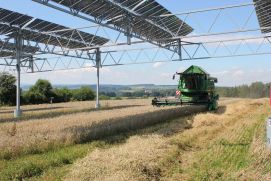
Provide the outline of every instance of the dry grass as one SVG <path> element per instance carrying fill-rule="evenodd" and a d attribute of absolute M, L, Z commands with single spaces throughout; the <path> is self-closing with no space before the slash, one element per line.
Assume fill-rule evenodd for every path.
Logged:
<path fill-rule="evenodd" d="M 7 170 L 0 173 L 9 173 L 8 178 L 15 178 L 17 168 L 24 164 L 24 158 L 28 159 L 28 168 L 23 167 L 22 176 L 28 172 L 34 171 L 22 178 L 42 175 L 49 168 L 57 173 L 58 167 L 54 165 L 56 160 L 60 160 L 59 165 L 70 163 L 88 153 L 86 157 L 76 162 L 72 167 L 69 174 L 65 176 L 66 180 L 266 180 L 270 179 L 271 165 L 270 153 L 266 152 L 264 132 L 265 124 L 264 120 L 268 113 L 268 99 L 255 100 L 235 99 L 228 99 L 220 101 L 220 108 L 217 112 L 201 113 L 196 115 L 192 114 L 202 111 L 206 108 L 196 106 L 188 107 L 177 107 L 155 108 L 149 105 L 151 100 L 136 100 L 104 101 L 105 110 L 93 111 L 90 107 L 94 102 L 59 104 L 52 110 L 45 109 L 47 105 L 23 107 L 26 109 L 35 111 L 26 113 L 35 116 L 31 119 L 23 119 L 15 124 L 11 122 L 0 123 L 0 151 L 2 159 L 0 163 L 0 170 Z M 73 144 L 85 142 L 106 136 L 117 135 L 122 132 L 129 132 L 125 135 L 119 136 L 121 140 L 118 144 L 113 143 L 108 146 L 99 146 L 83 144 Z M 51 151 L 49 155 L 43 152 L 67 145 L 75 145 L 59 149 L 59 154 L 54 154 L 58 151 Z M 25 153 L 30 155 L 18 158 L 6 160 Z M 48 178 L 52 180 L 55 176 L 46 174 L 41 178 Z M 52 116 L 43 118 L 44 114 L 50 113 L 57 113 Z M 13 108 L 5 108 L 0 115 L 7 115 L 6 111 Z M 130 130 L 146 127 L 150 125 L 154 126 L 130 132 Z M 48 163 L 44 164 L 44 158 L 48 158 Z M 162 121 L 167 121 L 162 124 L 156 124 Z M 7 164 L 13 169 L 8 170 Z M 42 109 L 36 111 L 38 107 Z"/>
<path fill-rule="evenodd" d="M 39 153 L 56 147 L 60 147 L 64 145 L 68 145 L 85 142 L 92 140 L 137 128 L 139 128 L 183 115 L 185 115 L 205 110 L 205 108 L 196 106 L 189 109 L 185 107 L 181 108 L 177 107 L 167 108 L 155 108 L 150 105 L 150 100 L 127 100 L 123 101 L 110 101 L 102 102 L 117 109 L 113 109 L 79 113 L 64 115 L 58 117 L 33 119 L 25 121 L 21 121 L 16 123 L 0 123 L 0 145 L 1 157 L 9 158 L 24 153 Z M 85 108 L 89 103 L 84 102 L 82 103 L 59 104 L 58 107 L 67 107 L 64 109 L 77 108 L 75 109 Z M 29 109 L 34 109 L 35 107 L 30 106 Z M 117 107 L 122 106 L 121 109 Z M 26 109 L 29 107 L 23 107 Z"/>
<path fill-rule="evenodd" d="M 147 136 L 144 138 L 136 136 L 133 137 L 128 140 L 127 143 L 120 147 L 115 147 L 108 150 L 98 150 L 94 151 L 88 156 L 81 161 L 76 163 L 72 171 L 66 180 L 91 180 L 95 181 L 104 180 L 135 180 L 136 177 L 139 180 L 143 180 L 159 178 L 162 170 L 157 169 L 157 163 L 155 163 L 155 159 L 167 154 L 168 146 L 167 142 L 157 135 L 152 136 Z"/>
<path fill-rule="evenodd" d="M 248 150 L 252 148 L 252 141 L 255 134 L 259 134 L 264 138 L 264 128 L 259 130 L 256 129 L 259 124 L 264 124 L 266 116 L 268 115 L 268 103 L 267 99 L 262 99 L 260 100 L 241 100 L 236 103 L 229 104 L 223 114 L 218 114 L 214 115 L 209 113 L 199 115 L 195 117 L 193 126 L 194 128 L 181 134 L 176 136 L 173 140 L 179 147 L 189 149 L 182 152 L 178 157 L 181 162 L 180 167 L 182 167 L 183 171 L 182 173 L 178 173 L 172 178 L 183 178 L 187 180 L 243 180 L 240 175 L 243 169 L 248 167 L 252 164 L 251 155 Z M 251 177 L 251 175 L 244 180 L 258 180 L 258 177 Z M 260 144 L 264 151 L 265 145 L 263 140 Z"/>
<path fill-rule="evenodd" d="M 23 115 L 22 120 L 28 120 L 36 117 L 39 118 L 46 117 L 51 114 L 52 116 L 55 115 L 57 116 L 71 113 L 84 112 L 88 112 L 95 109 L 95 101 L 84 101 L 82 102 L 78 102 L 60 103 L 51 104 L 29 105 L 25 105 L 20 108 L 23 110 Z M 133 100 L 107 100 L 101 101 L 101 105 L 106 109 L 110 109 L 121 108 L 128 106 L 129 107 L 137 106 L 146 105 L 150 104 L 150 100 L 146 99 L 137 99 Z M 13 121 L 13 112 L 15 108 L 16 107 L 0 107 L 0 122 Z"/>
<path fill-rule="evenodd" d="M 265 117 L 268 113 L 268 102 L 265 98 L 260 100 L 232 100 L 222 102 L 221 109 L 214 113 L 207 113 L 199 114 L 194 117 L 186 117 L 167 123 L 143 130 L 136 136 L 131 136 L 126 143 L 107 149 L 98 149 L 90 154 L 85 158 L 77 162 L 66 177 L 66 180 L 268 180 L 270 177 L 271 166 L 270 161 L 270 153 L 266 152 L 264 140 L 264 123 Z M 189 128 L 189 122 L 193 123 L 192 129 L 184 130 L 185 128 Z"/>

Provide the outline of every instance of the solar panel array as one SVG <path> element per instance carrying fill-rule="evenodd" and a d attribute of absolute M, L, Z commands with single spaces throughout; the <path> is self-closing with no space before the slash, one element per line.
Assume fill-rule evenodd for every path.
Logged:
<path fill-rule="evenodd" d="M 52 0 L 54 2 L 73 9 L 82 13 L 104 20 L 108 23 L 113 25 L 124 29 L 127 28 L 127 24 L 130 23 L 125 18 L 128 14 L 132 19 L 132 31 L 136 34 L 142 35 L 144 37 L 151 40 L 157 40 L 162 39 L 171 38 L 175 36 L 185 36 L 191 33 L 193 30 L 190 26 L 181 20 L 176 16 L 165 16 L 163 17 L 160 15 L 171 14 L 170 12 L 154 0 Z"/>
<path fill-rule="evenodd" d="M 15 53 L 16 49 L 16 45 L 15 43 L 5 42 L 0 40 L 0 50 L 3 50 L 14 51 Z M 40 50 L 39 49 L 38 47 L 37 47 L 25 45 L 23 45 L 22 48 L 23 52 L 30 53 L 34 53 Z"/>
<path fill-rule="evenodd" d="M 262 33 L 270 33 L 271 31 L 271 1 L 269 0 L 254 0 L 256 12 L 259 22 L 261 28 L 263 28 L 262 31 Z"/>
<path fill-rule="evenodd" d="M 11 51 L 2 50 L 1 52 L 0 50 L 0 56 L 1 58 L 6 57 L 14 57 L 15 55 L 15 53 Z"/>
<path fill-rule="evenodd" d="M 52 45 L 68 48 L 80 48 L 88 46 L 98 45 L 102 45 L 108 42 L 109 40 L 105 38 L 97 36 L 81 31 L 75 30 L 71 30 L 67 27 L 46 21 L 39 19 L 35 19 L 32 17 L 15 12 L 0 8 L 0 33 L 13 38 L 17 36 L 19 30 L 23 39 L 37 42 Z"/>
<path fill-rule="evenodd" d="M 14 43 L 5 42 L 0 40 L 0 57 L 15 57 L 16 55 L 16 44 Z M 30 54 L 34 54 L 39 51 L 39 48 L 36 47 L 23 45 L 22 48 L 22 52 L 25 53 Z"/>

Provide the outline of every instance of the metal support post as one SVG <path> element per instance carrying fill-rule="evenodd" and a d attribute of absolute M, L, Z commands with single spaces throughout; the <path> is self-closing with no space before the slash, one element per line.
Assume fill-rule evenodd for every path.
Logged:
<path fill-rule="evenodd" d="M 126 31 L 128 31 L 124 34 L 127 36 L 127 44 L 130 45 L 131 45 L 132 31 L 132 19 L 128 13 L 126 16 L 127 29 L 126 27 Z"/>
<path fill-rule="evenodd" d="M 182 61 L 183 60 L 182 57 L 182 44 L 181 39 L 178 39 L 178 50 L 179 60 Z"/>
<path fill-rule="evenodd" d="M 17 61 L 16 66 L 17 76 L 16 93 L 16 109 L 14 111 L 14 117 L 17 118 L 21 116 L 22 112 L 20 108 L 20 98 L 21 94 L 20 85 L 20 74 L 21 70 L 20 66 L 21 60 L 22 44 L 22 39 L 20 34 L 19 32 L 15 40 L 16 46 L 16 57 Z"/>
<path fill-rule="evenodd" d="M 96 64 L 97 74 L 97 78 L 96 93 L 96 103 L 95 108 L 98 109 L 100 108 L 99 95 L 100 78 L 100 74 L 101 60 L 101 54 L 100 49 L 97 49 L 96 54 Z"/>
<path fill-rule="evenodd" d="M 130 34 L 131 31 L 129 26 L 127 29 L 127 45 L 131 45 L 131 32 Z"/>
<path fill-rule="evenodd" d="M 29 59 L 29 67 L 31 71 L 31 73 L 34 73 L 34 63 L 33 56 L 30 56 Z"/>
<path fill-rule="evenodd" d="M 268 150 L 271 150 L 271 117 L 269 119 L 268 117 L 266 124 L 267 122 L 266 126 L 266 129 L 267 143 Z"/>

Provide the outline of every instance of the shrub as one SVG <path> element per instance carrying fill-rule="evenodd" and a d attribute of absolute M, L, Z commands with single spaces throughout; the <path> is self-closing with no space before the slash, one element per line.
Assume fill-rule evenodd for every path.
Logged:
<path fill-rule="evenodd" d="M 41 104 L 49 101 L 46 96 L 36 91 L 27 91 L 23 96 L 26 103 L 33 104 Z"/>
<path fill-rule="evenodd" d="M 118 96 L 116 97 L 114 97 L 113 100 L 122 100 L 122 98 Z"/>
<path fill-rule="evenodd" d="M 0 105 L 15 105 L 16 99 L 16 84 L 15 86 L 16 79 L 13 75 L 6 73 L 0 73 Z"/>
<path fill-rule="evenodd" d="M 55 96 L 52 90 L 52 86 L 50 82 L 46 80 L 39 79 L 35 84 L 35 85 L 30 88 L 24 95 L 24 101 L 25 99 L 26 103 L 35 104 L 48 103 L 51 97 L 55 97 Z"/>
<path fill-rule="evenodd" d="M 99 98 L 101 100 L 109 100 L 112 99 L 108 96 L 104 95 L 100 95 Z"/>
<path fill-rule="evenodd" d="M 81 101 L 94 100 L 95 96 L 95 95 L 91 88 L 86 86 L 83 86 L 79 89 L 77 89 L 73 91 L 73 100 Z"/>
<path fill-rule="evenodd" d="M 58 88 L 60 89 L 55 89 L 53 90 L 54 96 L 54 102 L 58 102 L 56 103 L 63 102 L 69 102 L 71 100 L 72 96 L 72 91 L 66 88 Z"/>
<path fill-rule="evenodd" d="M 116 97 L 117 96 L 115 92 L 107 92 L 105 95 L 109 97 Z"/>

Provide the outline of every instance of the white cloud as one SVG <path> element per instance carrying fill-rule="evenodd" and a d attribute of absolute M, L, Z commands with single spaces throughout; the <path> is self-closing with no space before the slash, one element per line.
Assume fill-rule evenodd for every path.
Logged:
<path fill-rule="evenodd" d="M 29 74 L 24 74 L 21 76 L 22 80 L 22 83 L 30 84 L 34 83 L 37 79 L 45 79 L 50 81 L 55 84 L 82 84 L 95 83 L 96 81 L 96 68 L 91 67 L 91 68 L 76 69 L 48 72 Z M 101 80 L 103 76 L 107 76 L 106 77 L 110 74 L 111 74 L 111 69 L 107 67 L 103 67 L 102 69 L 101 67 Z"/>
<path fill-rule="evenodd" d="M 261 69 L 249 70 L 245 70 L 235 67 L 233 68 L 228 70 L 224 70 L 219 72 L 210 72 L 212 76 L 214 76 L 218 78 L 218 81 L 219 85 L 226 86 L 232 86 L 236 85 L 249 84 L 253 82 L 260 81 L 267 83 L 267 82 L 271 82 L 271 79 L 269 75 L 271 74 L 271 70 L 269 69 Z"/>
<path fill-rule="evenodd" d="M 212 75 L 219 76 L 226 75 L 230 73 L 228 70 L 223 70 L 225 71 L 216 72 L 212 73 Z"/>
<path fill-rule="evenodd" d="M 163 62 L 157 62 L 155 63 L 154 63 L 152 67 L 154 68 L 158 68 L 166 64 Z"/>
<path fill-rule="evenodd" d="M 213 74 L 211 75 L 220 76 L 226 76 L 239 77 L 244 75 L 245 74 L 244 70 L 240 69 L 238 69 L 234 68 L 236 69 L 225 70 L 218 72 L 211 73 Z"/>
<path fill-rule="evenodd" d="M 184 41 L 193 42 L 202 42 L 206 44 L 207 43 L 210 47 L 210 45 L 217 46 L 218 43 L 222 41 L 228 46 L 233 45 L 239 45 L 244 39 L 247 44 L 260 44 L 265 39 L 260 36 L 256 38 L 255 39 L 255 35 L 241 34 L 235 35 L 237 34 L 227 34 L 229 35 L 224 35 L 202 36 L 198 36 L 185 38 L 183 39 Z M 213 42 L 217 42 L 217 44 L 215 43 Z M 214 43 L 211 43 L 212 42 Z"/>
<path fill-rule="evenodd" d="M 236 70 L 233 72 L 233 76 L 237 77 L 238 79 L 241 75 L 242 76 L 246 73 L 242 70 Z"/>

